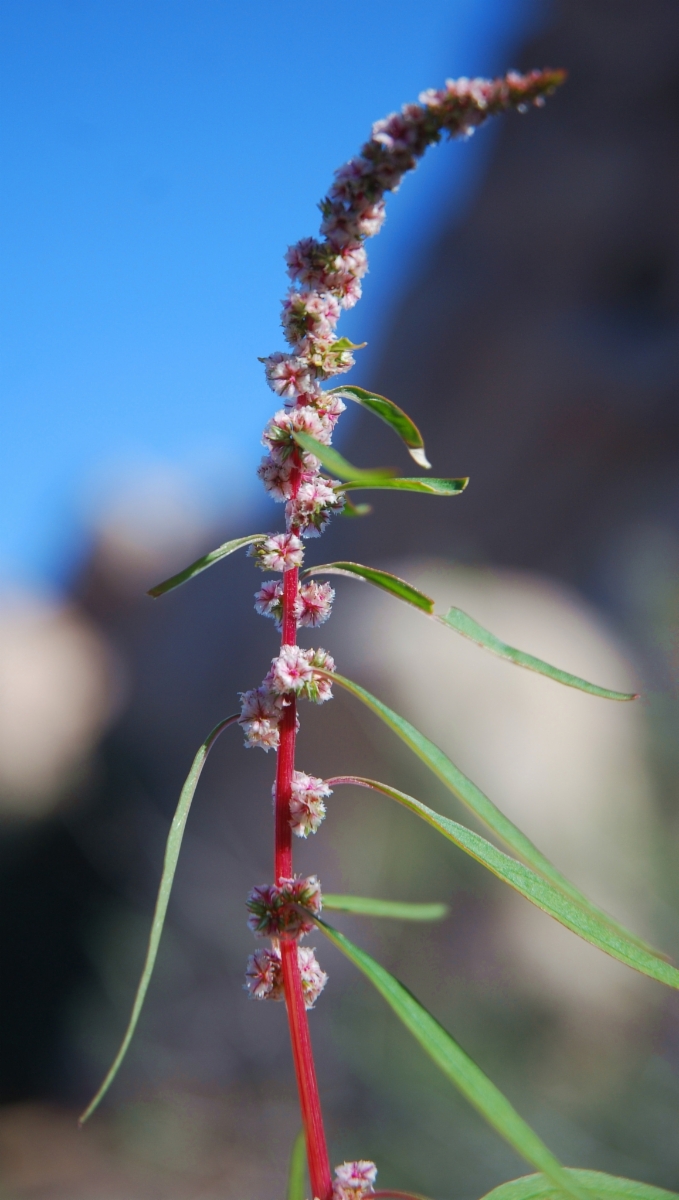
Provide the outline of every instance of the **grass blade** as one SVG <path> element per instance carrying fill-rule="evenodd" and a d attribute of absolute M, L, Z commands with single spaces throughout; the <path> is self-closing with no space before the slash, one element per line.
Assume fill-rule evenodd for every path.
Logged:
<path fill-rule="evenodd" d="M 626 935 L 614 930 L 607 919 L 600 918 L 594 909 L 585 910 L 542 876 L 497 848 L 477 833 L 437 813 L 418 800 L 388 785 L 362 777 L 347 776 L 328 779 L 329 786 L 334 787 L 341 783 L 354 784 L 375 790 L 395 800 L 418 816 L 536 906 L 583 939 L 633 969 L 671 987 L 679 988 L 679 970 Z"/>
<path fill-rule="evenodd" d="M 430 469 L 431 465 L 426 458 L 424 443 L 420 430 L 406 413 L 397 405 L 383 396 L 353 385 L 330 389 L 330 394 L 352 400 L 376 415 L 392 428 L 405 444 L 413 459 L 424 469 Z"/>
<path fill-rule="evenodd" d="M 323 894 L 323 907 L 330 910 L 377 917 L 419 921 L 435 921 L 444 918 L 449 912 L 448 906 L 441 903 L 412 903 L 334 894 Z"/>
<path fill-rule="evenodd" d="M 586 911 L 607 922 L 611 928 L 652 954 L 658 953 L 642 939 L 638 938 L 593 904 L 574 886 L 494 804 L 432 741 L 418 731 L 413 725 L 359 685 L 335 673 L 328 673 L 328 678 L 358 698 L 382 720 L 476 816 L 496 836 L 521 859 Z"/>
<path fill-rule="evenodd" d="M 305 1200 L 306 1192 L 305 1178 L 306 1164 L 306 1147 L 304 1130 L 302 1129 L 297 1136 L 292 1148 L 289 1167 L 287 1193 L 287 1200 Z"/>
<path fill-rule="evenodd" d="M 364 487 L 374 481 L 375 485 L 396 474 L 395 470 L 391 468 L 385 468 L 363 469 L 355 467 L 350 463 L 332 447 L 322 444 L 310 435 L 303 432 L 298 432 L 293 434 L 294 439 L 301 448 L 315 456 L 322 464 L 328 470 L 340 480 L 364 481 Z"/>
<path fill-rule="evenodd" d="M 401 983 L 367 953 L 319 918 L 315 918 L 317 925 L 325 935 L 366 977 L 383 997 L 398 1017 L 440 1069 L 497 1132 L 527 1161 L 537 1168 L 562 1192 L 579 1200 L 583 1200 L 583 1193 L 537 1135 L 516 1111 L 506 1098 L 439 1023 Z"/>
<path fill-rule="evenodd" d="M 321 574 L 330 574 L 347 575 L 369 582 L 431 615 L 434 608 L 434 600 L 407 582 L 389 572 L 351 562 L 340 561 L 307 568 L 303 573 L 303 578 Z"/>
<path fill-rule="evenodd" d="M 500 657 L 517 665 L 548 677 L 560 683 L 596 696 L 618 701 L 627 701 L 638 699 L 638 695 L 625 693 L 603 688 L 553 666 L 534 656 L 509 646 L 479 624 L 470 616 L 458 608 L 453 607 L 444 615 L 435 617 L 438 621 Z"/>
<path fill-rule="evenodd" d="M 174 589 L 242 547 L 258 541 L 266 540 L 267 534 L 257 534 L 232 540 L 223 544 L 216 549 L 203 556 L 175 575 L 150 589 L 147 594 L 152 597 L 156 598 Z"/>
<path fill-rule="evenodd" d="M 227 718 L 216 726 L 198 750 L 180 795 L 167 840 L 162 873 L 145 960 L 127 1028 L 116 1056 L 100 1088 L 79 1119 L 80 1126 L 92 1115 L 111 1085 L 121 1065 L 131 1041 L 138 1021 L 154 968 L 187 819 L 199 779 L 209 751 L 221 732 L 237 721 L 240 713 Z"/>
<path fill-rule="evenodd" d="M 603 1200 L 679 1200 L 679 1194 L 661 1188 L 623 1178 L 614 1177 L 597 1171 L 566 1168 L 567 1173 L 585 1194 Z M 558 1200 L 560 1194 L 543 1174 L 528 1176 L 505 1183 L 495 1188 L 485 1196 L 482 1200 Z"/>

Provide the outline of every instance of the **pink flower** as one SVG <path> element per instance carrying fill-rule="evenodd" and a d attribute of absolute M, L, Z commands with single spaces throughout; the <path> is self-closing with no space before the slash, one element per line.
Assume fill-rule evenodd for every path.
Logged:
<path fill-rule="evenodd" d="M 340 307 L 337 299 L 328 292 L 318 291 L 297 291 L 291 288 L 283 305 L 282 323 L 287 339 L 294 345 L 300 342 L 307 336 L 323 338 L 330 338 L 340 315 Z"/>
<path fill-rule="evenodd" d="M 322 624 L 329 618 L 335 594 L 334 589 L 327 583 L 318 583 L 313 580 L 302 583 L 300 591 L 300 614 L 298 618 L 299 626 L 316 627 Z"/>
<path fill-rule="evenodd" d="M 304 553 L 303 543 L 294 533 L 281 533 L 269 537 L 263 542 L 255 543 L 250 552 L 261 569 L 279 571 L 283 572 L 302 565 Z"/>
<path fill-rule="evenodd" d="M 291 478 L 295 463 L 289 460 L 280 462 L 271 455 L 267 455 L 262 460 L 257 470 L 257 474 L 264 484 L 265 488 L 274 500 L 281 501 L 289 499 L 292 494 L 293 486 Z"/>
<path fill-rule="evenodd" d="M 336 491 L 332 485 L 340 481 L 327 481 L 319 476 L 300 485 L 295 496 L 286 504 L 286 518 L 290 527 L 294 528 L 302 537 L 318 536 L 326 526 L 333 512 L 341 511 L 345 503 L 344 493 Z"/>
<path fill-rule="evenodd" d="M 264 685 L 241 694 L 241 713 L 238 722 L 244 730 L 247 748 L 258 746 L 266 751 L 277 748 L 279 741 L 279 731 L 278 726 L 284 703 L 281 697 L 273 693 L 268 686 Z"/>
<path fill-rule="evenodd" d="M 285 462 L 297 448 L 292 434 L 300 432 L 306 433 L 325 445 L 330 442 L 334 423 L 331 417 L 309 405 L 298 405 L 290 410 L 282 409 L 276 412 L 264 431 L 262 442 L 270 447 L 271 454 L 275 461 Z M 315 458 L 312 465 L 317 465 Z"/>
<path fill-rule="evenodd" d="M 285 1000 L 281 956 L 280 950 L 277 945 L 267 949 L 259 950 L 249 957 L 246 972 L 246 989 L 252 998 L 278 1001 Z M 299 945 L 297 950 L 305 1007 L 311 1009 L 325 986 L 328 977 L 317 962 L 313 949 Z"/>
<path fill-rule="evenodd" d="M 366 1160 L 359 1160 L 352 1162 L 346 1162 L 335 1168 L 335 1179 L 333 1183 L 333 1200 L 360 1200 L 374 1191 L 373 1185 L 377 1174 L 377 1169 L 374 1163 Z"/>
<path fill-rule="evenodd" d="M 300 910 L 305 909 L 317 916 L 322 911 L 322 895 L 317 876 L 303 877 L 296 876 L 290 879 L 282 879 L 278 885 L 273 884 L 256 887 L 250 892 L 246 904 L 249 913 L 248 926 L 257 937 L 280 937 L 296 939 L 311 931 L 315 923 Z"/>
<path fill-rule="evenodd" d="M 325 816 L 326 810 L 324 800 L 333 793 L 324 780 L 299 771 L 293 771 L 292 792 L 290 803 L 290 824 L 295 836 L 306 838 L 310 833 L 315 833 Z"/>
<path fill-rule="evenodd" d="M 298 646 L 281 646 L 280 655 L 272 660 L 272 665 L 262 685 L 279 695 L 292 693 L 317 703 L 322 703 L 332 698 L 331 681 L 317 673 L 319 668 L 330 672 L 334 671 L 335 664 L 331 656 L 324 649 L 304 650 Z"/>
<path fill-rule="evenodd" d="M 283 398 L 292 399 L 300 392 L 311 391 L 313 387 L 313 381 L 308 364 L 302 357 L 276 352 L 264 360 L 267 381 L 274 392 Z"/>

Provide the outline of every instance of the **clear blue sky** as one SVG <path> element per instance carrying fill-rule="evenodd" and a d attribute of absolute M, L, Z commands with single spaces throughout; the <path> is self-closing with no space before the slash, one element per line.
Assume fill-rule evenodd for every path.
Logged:
<path fill-rule="evenodd" d="M 187 475 L 212 513 L 226 508 L 259 459 L 259 432 L 274 404 L 256 357 L 280 347 L 279 303 L 286 284 L 282 254 L 289 243 L 318 230 L 317 202 L 326 190 L 334 168 L 356 151 L 375 119 L 453 74 L 492 73 L 510 66 L 521 27 L 546 8 L 544 0 L 349 0 L 334 5 L 282 0 L 1 0 L 0 9 L 1 140 L 4 181 L 0 202 L 1 307 L 0 444 L 0 581 L 56 585 L 66 578 L 86 526 L 85 508 L 102 480 L 123 479 L 129 470 L 166 463 Z M 387 226 L 370 246 L 371 266 L 363 301 L 343 324 L 343 331 L 376 344 L 392 297 L 407 279 L 415 258 L 481 168 L 490 137 L 485 131 L 469 144 L 438 148 L 390 202 Z"/>

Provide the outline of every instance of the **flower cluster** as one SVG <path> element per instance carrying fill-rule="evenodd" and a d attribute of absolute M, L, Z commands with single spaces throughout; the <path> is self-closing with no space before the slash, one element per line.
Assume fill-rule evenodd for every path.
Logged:
<path fill-rule="evenodd" d="M 315 833 L 326 815 L 325 800 L 332 794 L 332 790 L 324 780 L 300 771 L 293 772 L 290 806 L 290 825 L 295 836 L 306 838 L 311 833 Z"/>
<path fill-rule="evenodd" d="M 284 1000 L 281 951 L 276 943 L 270 948 L 260 949 L 250 956 L 247 966 L 245 988 L 253 999 Z M 308 1009 L 312 1008 L 326 984 L 328 978 L 317 962 L 313 949 L 298 944 L 297 955 L 305 1006 Z"/>
<path fill-rule="evenodd" d="M 328 584 L 310 580 L 300 584 L 294 608 L 294 614 L 298 627 L 316 627 L 322 624 L 329 618 L 335 593 L 333 588 Z M 270 580 L 265 582 L 255 595 L 255 609 L 261 615 L 271 617 L 276 623 L 280 630 L 283 611 L 283 586 L 281 581 Z"/>
<path fill-rule="evenodd" d="M 246 905 L 249 912 L 248 926 L 257 937 L 296 939 L 311 931 L 314 927 L 313 921 L 303 910 L 319 915 L 322 909 L 322 897 L 319 881 L 314 875 L 306 878 L 296 876 L 290 879 L 282 879 L 278 884 L 264 885 L 254 888 L 247 897 Z"/>
<path fill-rule="evenodd" d="M 266 751 L 279 746 L 279 724 L 284 708 L 289 705 L 291 697 L 296 696 L 320 704 L 332 699 L 332 683 L 323 672 L 334 672 L 335 666 L 333 658 L 323 649 L 303 649 L 296 645 L 283 645 L 279 655 L 272 660 L 271 668 L 259 687 L 241 693 L 241 711 L 239 722 L 244 731 L 248 748 L 259 746 Z M 275 596 L 271 603 L 277 603 L 280 598 Z"/>
<path fill-rule="evenodd" d="M 374 1163 L 365 1160 L 346 1162 L 335 1168 L 335 1179 L 333 1183 L 333 1200 L 363 1200 L 363 1197 L 369 1196 L 374 1190 L 373 1186 L 377 1175 L 377 1169 Z"/>

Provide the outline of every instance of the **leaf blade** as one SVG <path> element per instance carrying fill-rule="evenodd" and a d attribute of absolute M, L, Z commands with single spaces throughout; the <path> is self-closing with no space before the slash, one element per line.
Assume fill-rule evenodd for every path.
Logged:
<path fill-rule="evenodd" d="M 633 693 L 625 693 L 603 688 L 553 666 L 530 654 L 511 647 L 482 626 L 461 609 L 451 607 L 446 614 L 435 616 L 438 622 L 458 633 L 499 657 L 552 679 L 562 684 L 599 697 L 619 701 L 627 701 L 638 699 L 638 695 Z"/>
<path fill-rule="evenodd" d="M 437 746 L 410 723 L 358 684 L 338 674 L 328 672 L 326 677 L 352 694 L 376 714 L 480 821 L 522 860 L 560 889 L 575 902 L 605 920 L 610 926 L 653 954 L 658 953 L 642 939 L 633 935 L 608 914 L 596 906 L 552 864 L 524 834 L 495 805 Z"/>
<path fill-rule="evenodd" d="M 307 568 L 303 573 L 303 578 L 321 574 L 337 574 L 353 576 L 371 583 L 380 588 L 420 609 L 429 615 L 433 614 L 434 600 L 406 581 L 391 573 L 378 569 L 347 561 L 340 561 Z"/>
<path fill-rule="evenodd" d="M 120 1046 L 110 1068 L 97 1092 L 79 1119 L 79 1125 L 83 1125 L 96 1109 L 111 1085 L 122 1063 L 133 1036 L 150 982 L 157 955 L 184 832 L 194 794 L 204 765 L 212 745 L 223 731 L 238 720 L 240 714 L 236 713 L 215 726 L 197 752 L 179 798 L 167 840 L 162 873 L 145 959 L 139 984 L 135 996 L 129 1021 Z"/>
<path fill-rule="evenodd" d="M 419 800 L 383 783 L 357 776 L 348 776 L 343 779 L 335 778 L 327 781 L 332 788 L 341 782 L 352 783 L 377 791 L 395 800 L 418 816 L 533 904 L 588 943 L 633 969 L 671 987 L 679 989 L 679 970 L 660 957 L 640 946 L 633 940 L 614 931 L 609 923 L 568 898 L 563 892 L 529 867 L 507 855 L 478 834 L 454 821 L 437 813 Z"/>
<path fill-rule="evenodd" d="M 406 902 L 333 894 L 323 894 L 323 909 L 377 917 L 421 921 L 433 921 L 443 919 L 449 912 L 448 906 L 441 903 L 424 903 Z"/>
<path fill-rule="evenodd" d="M 293 436 L 294 440 L 303 450 L 314 455 L 321 462 L 324 467 L 341 480 L 363 480 L 367 483 L 382 481 L 396 474 L 395 469 L 387 468 L 363 469 L 355 467 L 350 463 L 332 447 L 323 444 L 309 434 L 302 432 L 294 432 Z"/>
<path fill-rule="evenodd" d="M 395 477 L 373 478 L 365 481 L 354 477 L 342 486 L 345 491 L 362 489 L 369 490 L 397 490 L 442 496 L 458 495 L 465 490 L 469 482 L 469 477 L 454 479 L 440 479 L 428 477 Z"/>
<path fill-rule="evenodd" d="M 287 1200 L 305 1200 L 306 1191 L 305 1182 L 306 1156 L 306 1149 L 304 1128 L 298 1134 L 293 1144 L 289 1167 L 287 1191 Z"/>
<path fill-rule="evenodd" d="M 679 1200 L 679 1194 L 651 1185 L 590 1170 L 564 1168 L 586 1194 L 611 1200 Z M 551 1183 L 540 1174 L 523 1177 L 498 1186 L 485 1195 L 481 1200 L 558 1200 L 558 1194 Z"/>
<path fill-rule="evenodd" d="M 400 982 L 366 952 L 352 943 L 346 937 L 317 917 L 315 921 L 321 931 L 367 978 L 438 1067 L 493 1128 L 525 1159 L 540 1170 L 558 1187 L 569 1195 L 582 1200 L 582 1192 L 566 1175 L 562 1166 L 499 1090 L 441 1025 Z"/>
<path fill-rule="evenodd" d="M 214 550 L 203 556 L 173 576 L 150 589 L 147 594 L 155 599 L 181 585 L 227 556 L 246 545 L 266 539 L 267 534 L 257 534 L 232 540 L 223 544 Z"/>
<path fill-rule="evenodd" d="M 404 410 L 384 396 L 353 385 L 345 386 L 330 389 L 329 394 L 350 399 L 380 418 L 399 436 L 406 446 L 413 459 L 423 468 L 430 469 L 431 465 L 426 458 L 424 441 L 420 430 Z"/>

